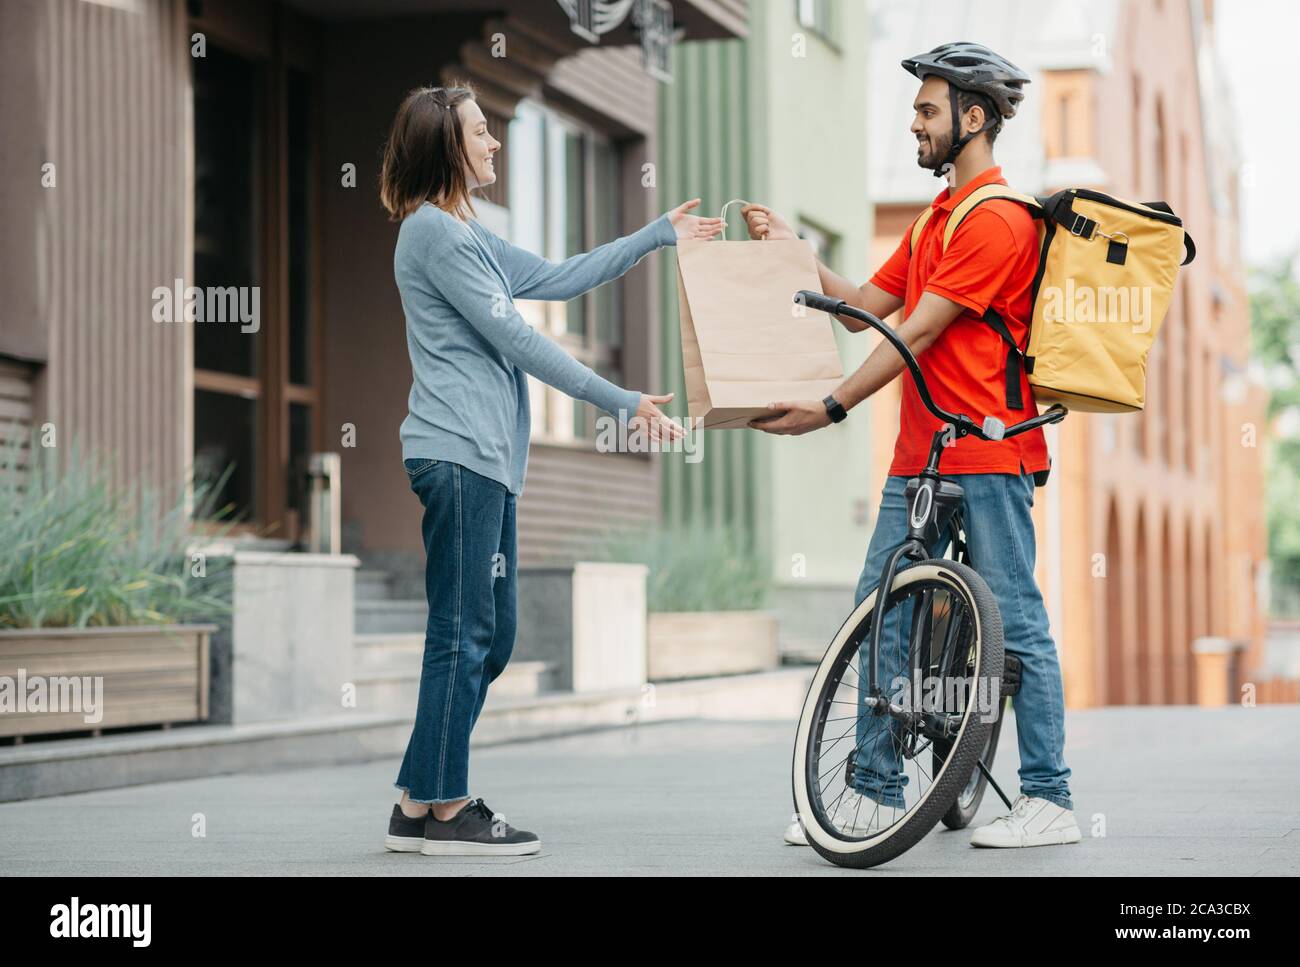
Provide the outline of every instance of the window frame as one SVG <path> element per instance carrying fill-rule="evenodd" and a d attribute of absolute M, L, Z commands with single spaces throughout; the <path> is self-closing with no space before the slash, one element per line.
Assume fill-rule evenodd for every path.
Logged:
<path fill-rule="evenodd" d="M 840 46 L 833 36 L 836 23 L 835 0 L 793 0 L 795 20 L 800 28 L 811 32 L 836 52 L 840 52 Z"/>
<path fill-rule="evenodd" d="M 311 21 L 279 6 L 271 8 L 190 16 L 189 28 L 206 34 L 208 45 L 250 62 L 263 72 L 259 119 L 261 144 L 256 162 L 257 181 L 254 268 L 260 295 L 261 316 L 251 377 L 209 370 L 191 364 L 191 395 L 208 392 L 254 400 L 253 501 L 245 520 L 231 527 L 215 521 L 195 520 L 199 532 L 229 531 L 299 541 L 308 522 L 290 503 L 292 406 L 302 406 L 307 410 L 307 453 L 323 450 L 324 346 L 320 307 L 324 242 L 321 227 L 321 178 L 322 118 L 317 29 Z M 291 264 L 289 108 L 291 72 L 301 73 L 309 84 L 306 167 L 312 179 L 306 196 L 307 278 L 305 289 L 307 383 L 290 381 Z M 190 435 L 196 449 L 199 442 L 192 426 Z"/>
<path fill-rule="evenodd" d="M 540 148 L 541 173 L 525 170 L 518 155 L 510 160 L 511 177 L 545 185 L 540 234 L 544 251 L 536 253 L 554 262 L 590 250 L 625 234 L 626 219 L 622 188 L 626 167 L 626 151 L 616 138 L 596 125 L 573 116 L 540 97 L 530 97 L 519 102 L 512 125 L 527 113 L 539 114 L 542 126 Z M 626 376 L 624 357 L 626 334 L 626 302 L 622 279 L 616 279 L 565 302 L 519 299 L 514 302 L 524 320 L 551 338 L 575 358 L 612 382 L 622 384 Z M 595 421 L 601 413 L 593 404 L 574 399 L 528 375 L 533 443 L 593 451 L 597 439 Z M 581 147 L 581 241 L 572 254 L 568 252 L 554 222 L 564 203 L 551 191 L 556 151 L 555 131 L 579 136 Z M 506 199 L 511 221 L 510 242 L 536 252 L 517 237 L 515 222 L 519 208 L 508 190 Z M 618 204 L 614 211 L 601 210 L 598 194 L 606 182 Z M 580 300 L 583 320 L 581 333 L 569 329 L 571 306 Z M 607 182 L 596 176 L 602 150 L 606 152 L 603 163 L 611 165 Z M 601 311 L 615 306 L 613 325 L 601 327 Z M 615 338 L 600 339 L 602 327 Z M 507 133 L 505 151 L 514 139 Z M 602 291 L 613 286 L 613 294 Z"/>

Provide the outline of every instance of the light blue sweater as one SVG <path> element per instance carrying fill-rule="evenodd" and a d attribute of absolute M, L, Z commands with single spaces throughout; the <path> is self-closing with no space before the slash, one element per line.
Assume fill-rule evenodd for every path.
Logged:
<path fill-rule="evenodd" d="M 400 427 L 403 459 L 426 458 L 456 463 L 505 485 L 511 494 L 521 494 L 526 470 L 531 421 L 525 372 L 577 399 L 588 401 L 625 422 L 634 415 L 641 396 L 605 380 L 522 319 L 512 299 L 568 300 L 622 275 L 648 253 L 677 239 L 666 213 L 634 233 L 555 264 L 506 241 L 474 221 L 462 222 L 428 202 L 401 222 L 394 257 L 394 269 L 406 320 L 406 332 L 413 376 L 406 417 Z"/>

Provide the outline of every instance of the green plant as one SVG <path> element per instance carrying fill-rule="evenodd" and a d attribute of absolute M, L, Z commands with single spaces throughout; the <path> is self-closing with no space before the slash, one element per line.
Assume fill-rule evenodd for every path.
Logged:
<path fill-rule="evenodd" d="M 229 611 L 230 561 L 222 557 L 200 561 L 190 557 L 188 545 L 194 536 L 184 492 L 165 510 L 158 493 L 138 483 L 124 489 L 113 485 L 110 463 L 73 445 L 47 449 L 34 434 L 24 443 L 22 435 L 11 435 L 0 456 L 0 628 L 78 627 L 163 624 L 211 620 Z M 192 500 L 197 511 L 213 517 L 211 505 L 220 485 L 194 484 Z"/>
<path fill-rule="evenodd" d="M 1268 414 L 1278 432 L 1268 443 L 1267 457 L 1268 543 L 1272 569 L 1273 599 L 1271 609 L 1276 616 L 1300 616 L 1300 435 L 1283 430 L 1300 414 L 1300 381 L 1295 377 L 1300 360 L 1300 284 L 1294 267 L 1300 262 L 1300 252 L 1295 252 L 1252 271 L 1250 296 L 1254 358 L 1264 366 L 1269 375 L 1270 400 Z"/>
<path fill-rule="evenodd" d="M 624 532 L 612 536 L 603 549 L 603 556 L 609 560 L 646 564 L 649 569 L 647 589 L 647 609 L 651 612 L 748 610 L 761 607 L 769 585 L 761 561 L 729 532 L 710 528 L 675 528 Z"/>

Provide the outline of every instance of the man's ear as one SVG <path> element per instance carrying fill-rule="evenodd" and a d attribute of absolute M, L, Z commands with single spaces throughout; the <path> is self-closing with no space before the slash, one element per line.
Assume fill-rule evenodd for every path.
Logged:
<path fill-rule="evenodd" d="M 963 115 L 963 133 L 970 133 L 979 131 L 981 127 L 987 120 L 984 113 L 984 108 L 976 101 Z M 968 130 L 966 127 L 966 120 L 972 118 L 973 116 L 974 120 Z"/>

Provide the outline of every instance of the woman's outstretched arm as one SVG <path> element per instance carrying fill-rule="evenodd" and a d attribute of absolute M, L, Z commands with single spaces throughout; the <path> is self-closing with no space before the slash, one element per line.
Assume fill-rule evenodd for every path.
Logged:
<path fill-rule="evenodd" d="M 585 400 L 626 421 L 635 415 L 641 402 L 641 393 L 624 389 L 608 381 L 574 358 L 556 343 L 526 323 L 519 314 L 508 293 L 503 292 L 491 267 L 468 234 L 471 229 L 455 224 L 449 222 L 431 227 L 426 263 L 431 268 L 430 279 L 443 298 L 491 345 L 507 360 L 533 376 L 574 398 Z"/>
<path fill-rule="evenodd" d="M 646 255 L 660 247 L 676 244 L 677 238 L 710 238 L 722 229 L 721 219 L 689 215 L 688 211 L 699 204 L 699 199 L 694 199 L 660 216 L 635 232 L 559 262 L 553 262 L 508 242 L 488 232 L 494 246 L 496 256 L 510 282 L 515 298 L 563 301 L 574 298 L 606 282 L 619 278 Z"/>

